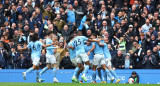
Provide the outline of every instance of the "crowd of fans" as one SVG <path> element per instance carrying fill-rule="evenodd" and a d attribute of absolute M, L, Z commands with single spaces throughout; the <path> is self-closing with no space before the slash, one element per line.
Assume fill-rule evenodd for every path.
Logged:
<path fill-rule="evenodd" d="M 66 44 L 70 39 L 70 35 L 74 34 L 78 31 L 82 31 L 83 36 L 90 37 L 91 33 L 95 33 L 104 37 L 109 35 L 109 42 L 108 47 L 112 57 L 111 61 L 114 68 L 121 69 L 153 69 L 160 68 L 160 13 L 160 0 L 0 0 L 0 68 L 7 69 L 25 69 L 31 67 L 31 60 L 30 49 L 23 52 L 16 51 L 18 45 L 23 47 L 27 45 L 31 40 L 30 39 L 34 32 L 39 34 L 39 39 L 41 42 L 45 38 L 45 34 L 47 31 L 51 31 L 55 34 L 54 41 L 56 41 L 59 46 L 59 48 L 54 51 L 57 61 L 59 68 L 64 69 L 70 69 L 75 67 L 70 60 L 68 50 Z M 45 54 L 46 50 L 42 50 L 42 53 L 40 63 L 40 68 L 43 68 L 46 64 Z"/>

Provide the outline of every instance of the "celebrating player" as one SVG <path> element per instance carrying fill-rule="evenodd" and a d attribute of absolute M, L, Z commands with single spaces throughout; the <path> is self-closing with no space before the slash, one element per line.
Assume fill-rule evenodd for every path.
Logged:
<path fill-rule="evenodd" d="M 94 51 L 95 54 L 93 62 L 93 67 L 92 71 L 93 69 L 92 74 L 92 83 L 95 83 L 96 82 L 95 78 L 96 80 L 96 72 L 97 66 L 101 66 L 104 71 L 105 75 L 104 73 L 104 77 L 108 77 L 106 75 L 107 73 L 110 77 L 111 75 L 109 71 L 106 66 L 105 61 L 104 55 L 102 47 L 103 46 L 98 44 L 100 43 L 94 42 L 93 44 L 95 48 Z M 96 34 L 92 34 L 91 36 L 94 40 L 96 38 Z"/>
<path fill-rule="evenodd" d="M 81 32 L 79 31 L 77 35 L 79 35 L 73 39 L 73 50 L 75 47 L 76 53 L 77 64 L 78 68 L 75 69 L 76 74 L 74 75 L 76 75 L 81 67 L 82 60 L 85 64 L 85 65 L 83 73 L 81 77 L 86 83 L 87 81 L 85 75 L 87 72 L 89 68 L 89 60 L 88 56 L 85 52 L 84 45 L 84 41 L 88 41 L 86 40 L 91 41 L 97 41 L 95 40 L 89 39 L 84 36 L 81 36 Z M 76 80 L 76 76 L 73 76 L 72 79 L 73 81 Z"/>
<path fill-rule="evenodd" d="M 44 68 L 42 70 L 39 74 L 39 75 L 41 78 L 41 75 L 49 69 L 51 68 L 52 65 L 53 67 L 53 81 L 54 83 L 58 83 L 59 82 L 56 78 L 57 67 L 56 63 L 56 59 L 54 55 L 54 49 L 58 47 L 53 47 L 53 45 L 50 46 L 46 48 L 47 51 L 46 56 L 46 60 L 47 66 Z M 51 40 L 53 36 L 53 32 L 49 31 L 47 33 L 47 37 L 45 41 L 47 46 L 47 44 L 51 44 L 54 42 Z M 39 78 L 39 82 L 42 82 L 44 80 L 40 78 L 40 80 Z"/>
<path fill-rule="evenodd" d="M 76 57 L 76 53 L 75 49 L 71 49 L 70 47 L 73 47 L 73 42 L 72 44 L 73 40 L 73 37 L 70 38 L 72 38 L 68 44 L 69 48 L 70 57 L 71 61 L 74 65 L 75 67 L 76 65 L 76 68 L 74 72 L 73 77 L 75 77 L 77 78 L 73 78 L 72 81 L 73 82 L 80 83 L 79 80 L 79 75 L 81 71 L 82 73 L 83 68 L 84 68 L 82 63 L 81 66 L 81 67 L 79 71 L 76 71 L 80 68 L 77 67 L 77 64 L 76 59 L 77 61 Z"/>
<path fill-rule="evenodd" d="M 38 42 L 38 37 L 39 37 L 37 33 L 34 33 L 33 38 L 32 36 L 32 41 L 29 43 L 27 47 L 21 48 L 20 47 L 17 49 L 21 51 L 22 50 L 30 49 L 31 47 L 31 57 L 33 66 L 26 71 L 22 73 L 23 75 L 24 80 L 26 80 L 26 74 L 30 73 L 31 72 L 36 69 L 37 71 L 37 81 L 38 83 L 39 74 L 38 69 L 39 71 L 39 65 L 38 67 L 39 64 L 41 52 L 42 47 L 47 47 L 53 45 L 53 43 L 51 44 L 45 45 L 39 41 Z"/>

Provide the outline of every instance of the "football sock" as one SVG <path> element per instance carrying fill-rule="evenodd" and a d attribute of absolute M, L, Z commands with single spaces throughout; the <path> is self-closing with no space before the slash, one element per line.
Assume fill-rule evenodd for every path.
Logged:
<path fill-rule="evenodd" d="M 109 78 L 112 79 L 112 76 L 108 69 L 105 70 L 105 71 Z"/>
<path fill-rule="evenodd" d="M 36 70 L 37 77 L 39 78 L 39 70 Z"/>
<path fill-rule="evenodd" d="M 78 75 L 79 67 L 76 67 L 73 75 L 74 77 Z"/>
<path fill-rule="evenodd" d="M 76 77 L 79 81 L 79 74 L 77 72 Z"/>
<path fill-rule="evenodd" d="M 107 81 L 107 75 L 105 71 L 103 71 L 104 79 L 104 81 L 108 82 Z"/>
<path fill-rule="evenodd" d="M 53 76 L 55 79 L 57 72 L 57 68 L 55 66 L 53 69 Z"/>
<path fill-rule="evenodd" d="M 32 67 L 30 68 L 26 71 L 26 74 L 32 72 L 34 70 Z"/>
<path fill-rule="evenodd" d="M 95 81 L 96 77 L 96 71 L 92 71 L 92 81 Z"/>
<path fill-rule="evenodd" d="M 39 74 L 39 76 L 40 76 L 49 69 L 46 67 L 44 68 L 43 68 Z"/>
<path fill-rule="evenodd" d="M 98 71 L 98 75 L 101 81 L 103 81 L 102 78 L 102 76 L 101 71 Z"/>
<path fill-rule="evenodd" d="M 84 77 L 87 72 L 89 68 L 89 65 L 85 65 L 85 68 L 83 73 Z"/>
<path fill-rule="evenodd" d="M 116 78 L 114 79 L 118 79 L 118 77 L 114 70 L 110 70 L 111 74 Z"/>

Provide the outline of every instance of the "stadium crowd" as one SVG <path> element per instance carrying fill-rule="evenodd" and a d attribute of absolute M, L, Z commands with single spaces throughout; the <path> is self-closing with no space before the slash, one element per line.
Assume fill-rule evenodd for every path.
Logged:
<path fill-rule="evenodd" d="M 30 39 L 34 33 L 39 33 L 39 39 L 42 43 L 47 31 L 53 31 L 54 35 L 53 40 L 58 44 L 59 48 L 54 50 L 55 56 L 57 60 L 58 65 L 60 69 L 71 69 L 75 68 L 73 64 L 70 60 L 68 51 L 67 44 L 70 40 L 71 34 L 76 35 L 78 31 L 82 31 L 82 34 L 87 37 L 90 37 L 92 33 L 96 33 L 98 36 L 109 37 L 109 42 L 108 47 L 112 57 L 111 60 L 113 67 L 117 69 L 155 69 L 160 68 L 160 5 L 160 0 L 0 0 L 0 69 L 29 69 L 32 65 L 30 51 L 31 50 L 27 50 L 23 52 L 17 51 L 17 46 L 25 47 L 31 41 Z M 45 54 L 46 52 L 43 48 L 40 63 L 40 68 L 46 67 L 46 58 Z M 86 46 L 90 46 L 90 43 L 86 43 Z"/>

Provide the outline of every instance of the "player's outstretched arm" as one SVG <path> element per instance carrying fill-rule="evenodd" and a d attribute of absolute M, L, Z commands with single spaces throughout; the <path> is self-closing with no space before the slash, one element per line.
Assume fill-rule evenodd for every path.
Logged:
<path fill-rule="evenodd" d="M 28 48 L 28 47 L 23 47 L 25 48 L 18 48 L 19 51 L 23 50 L 22 51 L 29 49 Z"/>
<path fill-rule="evenodd" d="M 46 49 L 55 49 L 60 47 L 49 47 Z"/>
<path fill-rule="evenodd" d="M 51 43 L 53 44 L 46 44 L 48 45 L 43 44 L 42 47 L 46 47 L 45 48 L 49 46 L 54 45 L 54 42 Z"/>
<path fill-rule="evenodd" d="M 93 39 L 89 38 L 88 41 L 91 42 L 100 42 L 100 39 Z"/>

